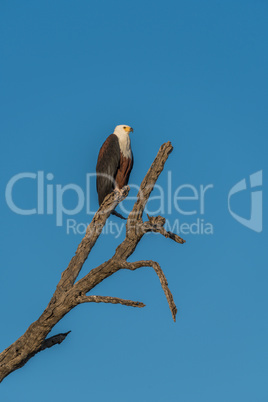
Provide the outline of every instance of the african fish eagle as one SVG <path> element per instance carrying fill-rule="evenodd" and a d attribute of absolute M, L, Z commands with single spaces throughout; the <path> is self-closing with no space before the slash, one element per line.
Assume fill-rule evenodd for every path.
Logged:
<path fill-rule="evenodd" d="M 99 205 L 101 205 L 105 197 L 115 189 L 120 191 L 128 182 L 131 171 L 133 167 L 133 156 L 131 148 L 130 133 L 134 129 L 127 125 L 119 125 L 114 128 L 114 133 L 109 136 L 103 144 L 99 152 L 96 169 L 97 177 L 97 188 Z M 112 214 L 116 215 L 120 215 L 113 210 Z"/>

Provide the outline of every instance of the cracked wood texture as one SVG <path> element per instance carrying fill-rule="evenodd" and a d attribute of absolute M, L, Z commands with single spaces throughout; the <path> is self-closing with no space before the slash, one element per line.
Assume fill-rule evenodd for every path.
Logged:
<path fill-rule="evenodd" d="M 64 271 L 53 295 L 47 307 L 38 319 L 32 323 L 23 335 L 0 354 L 0 382 L 8 375 L 22 366 L 37 353 L 62 342 L 70 331 L 47 338 L 51 330 L 68 312 L 79 304 L 92 302 L 99 303 L 109 303 L 141 308 L 146 306 L 141 302 L 121 299 L 116 297 L 105 296 L 87 295 L 98 284 L 121 269 L 135 270 L 144 267 L 152 267 L 157 274 L 166 297 L 174 320 L 175 321 L 177 309 L 163 271 L 157 261 L 145 260 L 134 262 L 127 262 L 145 233 L 156 232 L 182 245 L 185 241 L 177 235 L 166 231 L 164 227 L 165 221 L 164 217 L 148 217 L 148 221 L 144 222 L 142 218 L 145 206 L 157 180 L 162 171 L 170 153 L 173 149 L 171 143 L 167 142 L 161 146 L 156 157 L 142 182 L 137 196 L 137 200 L 127 220 L 126 227 L 126 236 L 122 243 L 117 247 L 113 256 L 107 261 L 93 269 L 77 282 L 75 282 L 90 252 L 99 237 L 104 226 L 111 213 L 118 204 L 127 197 L 130 188 L 126 186 L 121 192 L 115 191 L 107 196 L 91 221 L 84 236 L 68 266 Z"/>

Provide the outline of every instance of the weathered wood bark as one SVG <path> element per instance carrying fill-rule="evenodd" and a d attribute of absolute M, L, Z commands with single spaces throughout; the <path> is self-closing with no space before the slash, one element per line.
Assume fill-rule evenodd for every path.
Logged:
<path fill-rule="evenodd" d="M 118 304 L 135 307 L 145 307 L 143 303 L 111 297 L 87 295 L 95 286 L 119 270 L 124 269 L 135 270 L 142 267 L 152 267 L 158 276 L 171 310 L 172 316 L 175 322 L 177 309 L 164 274 L 158 263 L 150 260 L 139 261 L 130 263 L 126 261 L 132 254 L 145 233 L 156 232 L 179 243 L 183 244 L 184 240 L 177 235 L 166 231 L 164 227 L 165 221 L 163 217 L 148 217 L 148 221 L 144 222 L 142 218 L 145 206 L 157 180 L 163 169 L 166 161 L 173 148 L 170 141 L 162 145 L 154 161 L 141 184 L 136 202 L 127 220 L 126 227 L 126 237 L 116 250 L 114 255 L 107 261 L 93 269 L 80 280 L 76 281 L 82 267 L 99 236 L 111 212 L 128 194 L 130 188 L 126 187 L 121 192 L 115 191 L 106 197 L 87 229 L 85 236 L 80 243 L 74 256 L 65 270 L 47 307 L 39 318 L 33 322 L 22 336 L 0 354 L 0 382 L 9 374 L 22 366 L 37 353 L 63 341 L 69 332 L 46 338 L 52 329 L 68 312 L 79 304 L 91 302 L 100 302 Z"/>

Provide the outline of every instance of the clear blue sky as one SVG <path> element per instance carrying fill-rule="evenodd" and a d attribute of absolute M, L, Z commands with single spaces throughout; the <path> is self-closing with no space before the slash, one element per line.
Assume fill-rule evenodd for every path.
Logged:
<path fill-rule="evenodd" d="M 206 192 L 204 215 L 200 210 L 200 200 L 180 200 L 180 209 L 196 214 L 185 215 L 172 208 L 170 214 L 165 206 L 164 216 L 171 222 L 189 225 L 198 221 L 213 225 L 213 234 L 184 234 L 187 243 L 181 246 L 154 234 L 143 239 L 130 260 L 153 259 L 161 263 L 178 308 L 177 323 L 173 322 L 165 297 L 155 273 L 149 267 L 133 272 L 119 272 L 97 287 L 93 293 L 142 301 L 147 305 L 144 309 L 98 304 L 82 305 L 71 312 L 53 329 L 53 334 L 73 330 L 65 342 L 36 356 L 23 368 L 10 375 L 0 386 L 1 402 L 72 401 L 161 402 L 261 402 L 268 401 L 267 376 L 268 340 L 267 303 L 268 268 L 267 263 L 267 79 L 267 2 L 263 0 L 145 1 L 12 1 L 2 0 L 0 5 L 1 137 L 1 275 L 0 284 L 1 350 L 17 339 L 42 312 L 50 299 L 62 272 L 73 255 L 83 235 L 66 232 L 67 219 L 72 218 L 78 223 L 91 221 L 84 208 L 75 216 L 63 216 L 63 226 L 56 226 L 56 214 L 19 215 L 10 209 L 5 199 L 5 188 L 13 176 L 22 172 L 53 174 L 51 189 L 73 183 L 85 189 L 86 173 L 94 173 L 98 150 L 115 125 L 124 123 L 133 126 L 132 146 L 136 161 L 130 181 L 139 185 L 162 143 L 170 140 L 175 148 L 158 183 L 165 189 L 169 171 L 172 175 L 172 198 L 179 185 L 189 184 L 199 191 L 201 185 L 214 185 Z M 249 187 L 249 175 L 259 171 L 263 173 L 263 224 L 263 232 L 257 232 L 236 221 L 228 211 L 228 193 L 233 186 L 244 178 Z M 100 238 L 83 269 L 83 274 L 111 256 L 115 247 L 124 237 L 109 234 Z M 36 180 L 26 178 L 14 186 L 13 198 L 17 206 L 27 209 L 36 207 Z M 250 218 L 250 189 L 233 195 L 231 206 L 233 212 L 246 219 Z M 64 197 L 65 208 L 74 208 L 77 201 L 74 193 L 70 190 Z M 93 210 L 98 205 L 93 182 L 89 196 Z M 193 190 L 184 188 L 180 195 L 193 195 Z M 110 222 L 118 222 L 114 216 Z"/>

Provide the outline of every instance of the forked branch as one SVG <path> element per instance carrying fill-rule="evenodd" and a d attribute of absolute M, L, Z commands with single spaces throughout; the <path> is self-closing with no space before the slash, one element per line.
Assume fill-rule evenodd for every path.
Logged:
<path fill-rule="evenodd" d="M 158 276 L 162 287 L 166 296 L 172 315 L 174 322 L 176 321 L 176 317 L 177 309 L 173 299 L 172 293 L 168 287 L 168 283 L 163 271 L 162 270 L 160 266 L 157 262 L 150 260 L 145 260 L 143 261 L 131 262 L 126 262 L 122 263 L 121 268 L 132 270 L 135 270 L 139 268 L 146 267 L 152 267 Z"/>
<path fill-rule="evenodd" d="M 78 301 L 81 303 L 88 303 L 92 302 L 99 303 L 104 303 L 119 304 L 127 306 L 138 307 L 145 307 L 145 304 L 141 302 L 129 300 L 127 300 L 115 297 L 105 296 L 89 296 L 83 295 L 79 297 Z"/>
<path fill-rule="evenodd" d="M 157 180 L 163 169 L 169 155 L 173 149 L 171 143 L 167 142 L 161 146 L 157 155 L 141 184 L 136 201 L 132 210 L 128 217 L 126 227 L 126 236 L 122 243 L 117 247 L 114 254 L 110 259 L 99 266 L 90 270 L 83 278 L 76 282 L 78 276 L 89 254 L 99 237 L 108 217 L 120 202 L 128 196 L 129 188 L 125 187 L 121 193 L 116 191 L 108 195 L 93 218 L 87 229 L 86 234 L 79 245 L 74 256 L 65 270 L 47 307 L 38 319 L 30 325 L 26 332 L 16 341 L 0 354 L 0 382 L 13 371 L 21 367 L 33 356 L 40 351 L 60 343 L 66 338 L 70 331 L 47 338 L 47 336 L 56 324 L 72 309 L 80 304 L 93 302 L 119 304 L 134 307 L 144 307 L 144 303 L 122 299 L 115 297 L 86 295 L 98 284 L 121 269 L 135 270 L 142 267 L 152 267 L 157 274 L 167 299 L 174 320 L 175 322 L 177 309 L 175 304 L 165 276 L 160 266 L 157 262 L 149 260 L 130 262 L 126 261 L 133 253 L 145 233 L 155 232 L 173 240 L 178 243 L 183 244 L 184 240 L 177 235 L 167 231 L 164 227 L 165 221 L 163 217 L 148 217 L 148 221 L 144 222 L 142 218 L 144 209 Z"/>

